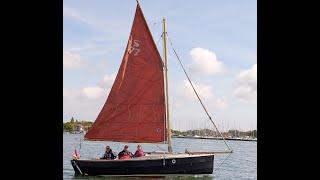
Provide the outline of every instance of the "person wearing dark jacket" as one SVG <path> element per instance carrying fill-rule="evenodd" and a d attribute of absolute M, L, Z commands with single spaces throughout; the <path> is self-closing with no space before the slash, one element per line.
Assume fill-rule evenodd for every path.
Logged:
<path fill-rule="evenodd" d="M 108 160 L 115 159 L 117 156 L 112 150 L 109 146 L 106 146 L 106 149 L 104 154 L 103 157 L 99 158 L 101 159 L 105 159 Z"/>
<path fill-rule="evenodd" d="M 128 147 L 129 146 L 125 145 L 123 150 L 118 154 L 119 159 L 130 159 L 134 156 L 133 155 L 129 150 L 128 152 Z"/>

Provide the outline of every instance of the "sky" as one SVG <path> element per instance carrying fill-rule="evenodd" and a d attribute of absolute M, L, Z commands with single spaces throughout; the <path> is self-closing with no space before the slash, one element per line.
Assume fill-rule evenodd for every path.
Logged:
<path fill-rule="evenodd" d="M 160 54 L 162 54 L 162 42 L 160 38 L 162 31 L 161 19 L 166 17 L 168 35 L 209 113 L 220 130 L 236 129 L 247 130 L 256 129 L 257 121 L 257 2 L 253 0 L 230 0 L 226 1 L 216 0 L 139 0 L 142 9 L 154 39 L 158 47 Z M 136 0 L 64 0 L 63 7 L 63 122 L 69 121 L 73 117 L 80 120 L 94 121 L 106 100 L 124 54 L 133 20 L 136 6 Z M 168 67 L 170 120 L 173 129 L 184 130 L 191 129 L 208 128 L 212 127 L 205 113 L 190 86 L 173 52 L 172 47 L 168 43 Z"/>

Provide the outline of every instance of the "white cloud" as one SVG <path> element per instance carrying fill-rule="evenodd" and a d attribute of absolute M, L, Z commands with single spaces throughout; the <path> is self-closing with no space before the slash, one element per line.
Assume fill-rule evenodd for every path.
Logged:
<path fill-rule="evenodd" d="M 115 73 L 110 75 L 107 74 L 105 75 L 101 81 L 100 80 L 99 87 L 100 87 L 104 89 L 109 88 L 111 88 L 116 77 L 116 74 Z"/>
<path fill-rule="evenodd" d="M 76 53 L 73 53 L 68 51 L 64 51 L 63 54 L 63 64 L 64 68 L 77 68 L 81 67 L 84 63 L 84 62 L 80 55 Z"/>
<path fill-rule="evenodd" d="M 98 114 L 106 100 L 109 93 L 111 89 L 115 75 L 114 73 L 110 75 L 105 75 L 100 82 L 95 86 L 89 86 L 81 88 L 75 89 L 63 88 L 63 100 L 64 105 L 63 109 L 65 116 L 69 118 L 69 117 L 73 116 L 77 117 L 86 118 L 93 120 Z"/>
<path fill-rule="evenodd" d="M 208 75 L 220 73 L 224 72 L 225 70 L 223 63 L 217 59 L 217 57 L 215 53 L 207 49 L 199 48 L 193 48 L 190 53 L 190 54 L 192 58 L 192 63 L 190 67 L 191 71 L 198 73 L 206 74 Z"/>
<path fill-rule="evenodd" d="M 64 101 L 72 104 L 73 103 L 77 103 L 82 102 L 84 103 L 91 100 L 95 100 L 101 98 L 103 98 L 105 94 L 105 90 L 97 86 L 94 86 L 90 87 L 86 87 L 79 89 L 69 89 L 65 88 L 63 89 L 63 93 Z"/>
<path fill-rule="evenodd" d="M 233 92 L 235 96 L 244 102 L 250 102 L 255 103 L 257 100 L 257 64 L 254 64 L 250 69 L 240 72 L 237 77 L 237 85 Z"/>
<path fill-rule="evenodd" d="M 198 94 L 199 94 L 200 98 L 208 99 L 212 99 L 214 96 L 211 86 L 200 84 L 195 84 L 193 83 Z M 183 94 L 186 98 L 191 99 L 197 99 L 196 95 L 193 90 L 192 86 L 190 84 L 187 80 L 184 80 L 183 89 Z"/>
<path fill-rule="evenodd" d="M 109 92 L 110 91 L 114 81 L 116 74 L 114 73 L 110 75 L 106 74 L 98 84 L 97 86 L 92 86 L 84 87 L 80 89 L 71 89 L 63 88 L 63 94 L 64 100 L 65 102 L 74 103 L 84 102 L 84 103 L 91 100 L 95 100 L 103 98 L 106 98 L 106 96 Z"/>
<path fill-rule="evenodd" d="M 226 98 L 224 96 L 223 98 L 219 98 L 215 101 L 214 106 L 221 109 L 224 109 L 228 107 L 228 103 Z"/>
<path fill-rule="evenodd" d="M 88 20 L 87 20 L 83 17 L 74 9 L 64 4 L 63 5 L 63 16 L 68 18 L 72 19 L 86 23 L 88 23 Z"/>
<path fill-rule="evenodd" d="M 240 83 L 244 83 L 249 84 L 247 83 L 254 85 L 256 85 L 257 81 L 257 64 L 254 64 L 251 68 L 251 69 L 243 71 L 238 75 L 238 78 Z"/>
<path fill-rule="evenodd" d="M 63 4 L 63 17 L 67 19 L 72 20 L 83 23 L 91 28 L 93 28 L 98 31 L 99 31 L 104 34 L 102 37 L 106 38 L 105 34 L 106 35 L 110 36 L 109 40 L 110 39 L 114 37 L 118 37 L 115 40 L 119 41 L 119 38 L 124 37 L 124 35 L 127 35 L 128 31 L 128 22 L 130 22 L 130 20 L 115 19 L 107 16 L 101 16 L 101 14 L 96 14 L 95 10 L 94 12 L 93 12 L 86 8 L 78 9 L 65 4 Z M 125 37 L 124 41 L 125 43 L 127 39 Z M 115 28 L 115 31 L 111 30 Z M 112 27 L 114 28 L 109 28 Z"/>
<path fill-rule="evenodd" d="M 82 89 L 82 91 L 86 97 L 86 98 L 91 99 L 97 99 L 103 97 L 105 94 L 105 92 L 101 87 L 95 86 L 91 87 L 86 87 Z"/>
<path fill-rule="evenodd" d="M 193 83 L 194 86 L 201 99 L 209 103 L 205 105 L 221 109 L 224 109 L 228 107 L 227 99 L 225 97 L 221 98 L 219 98 L 214 94 L 213 89 L 211 86 L 202 84 L 195 84 Z M 194 92 L 190 83 L 186 80 L 185 79 L 183 85 L 181 85 L 180 92 L 183 96 L 185 98 L 189 100 L 197 100 L 196 94 Z"/>
<path fill-rule="evenodd" d="M 64 102 L 76 100 L 84 98 L 83 97 L 81 91 L 72 89 L 63 88 L 63 94 Z"/>

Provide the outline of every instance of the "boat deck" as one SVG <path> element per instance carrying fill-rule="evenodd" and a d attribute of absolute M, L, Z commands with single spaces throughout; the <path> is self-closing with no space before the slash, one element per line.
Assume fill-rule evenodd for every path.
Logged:
<path fill-rule="evenodd" d="M 147 152 L 145 156 L 132 158 L 130 159 L 121 159 L 123 160 L 117 159 L 112 160 L 98 159 L 88 159 L 87 160 L 96 161 L 132 161 L 145 160 L 164 159 L 178 158 L 195 157 L 210 156 L 215 154 L 218 153 L 222 153 L 220 152 L 196 152 L 180 153 L 176 153 L 176 154 L 165 152 L 167 153 L 155 152 Z M 80 159 L 81 160 L 85 160 L 87 159 Z"/>

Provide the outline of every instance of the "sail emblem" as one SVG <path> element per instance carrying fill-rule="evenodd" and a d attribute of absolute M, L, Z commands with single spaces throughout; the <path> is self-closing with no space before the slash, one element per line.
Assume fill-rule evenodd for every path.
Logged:
<path fill-rule="evenodd" d="M 130 55 L 133 51 L 134 55 L 135 56 L 139 55 L 138 54 L 141 50 L 139 46 L 140 46 L 140 42 L 142 41 L 139 40 L 135 40 L 134 39 L 133 44 L 128 50 L 128 52 Z M 131 43 L 130 44 L 131 46 Z"/>

